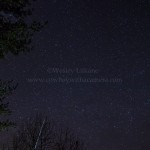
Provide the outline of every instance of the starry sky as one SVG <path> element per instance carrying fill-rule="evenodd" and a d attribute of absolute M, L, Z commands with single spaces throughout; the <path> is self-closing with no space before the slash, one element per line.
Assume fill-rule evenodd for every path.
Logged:
<path fill-rule="evenodd" d="M 27 19 L 34 19 L 42 21 L 48 20 L 48 25 L 38 33 L 34 35 L 32 44 L 34 48 L 30 53 L 22 54 L 16 57 L 10 54 L 3 60 L 0 60 L 0 79 L 11 79 L 20 84 L 10 99 L 10 106 L 13 111 L 12 118 L 20 122 L 38 112 L 50 115 L 60 123 L 68 126 L 84 140 L 89 150 L 148 150 L 150 146 L 150 50 L 150 0 L 134 0 L 130 1 L 114 0 L 44 0 L 33 3 L 34 11 L 33 16 Z"/>

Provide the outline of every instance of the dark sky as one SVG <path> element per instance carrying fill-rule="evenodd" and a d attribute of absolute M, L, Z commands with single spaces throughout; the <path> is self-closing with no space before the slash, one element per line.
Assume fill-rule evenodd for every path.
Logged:
<path fill-rule="evenodd" d="M 67 125 L 76 132 L 88 145 L 88 150 L 149 150 L 150 146 L 150 50 L 150 0 L 132 0 L 130 1 L 116 0 L 44 0 L 37 2 L 33 5 L 35 9 L 32 18 L 42 21 L 48 20 L 48 24 L 41 32 L 36 34 L 33 39 L 34 50 L 29 53 L 17 56 L 8 55 L 5 59 L 0 61 L 0 78 L 5 79 L 13 79 L 20 84 L 11 99 L 10 104 L 13 110 L 12 117 L 18 120 L 22 120 L 27 117 L 31 116 L 37 112 L 48 114 L 64 125 Z M 84 68 L 87 71 L 96 71 L 91 73 L 80 73 L 76 71 Z M 66 70 L 68 73 L 55 73 L 51 71 L 56 68 L 60 71 Z M 95 82 L 88 82 L 93 79 L 99 79 Z M 77 83 L 76 79 L 80 79 Z"/>

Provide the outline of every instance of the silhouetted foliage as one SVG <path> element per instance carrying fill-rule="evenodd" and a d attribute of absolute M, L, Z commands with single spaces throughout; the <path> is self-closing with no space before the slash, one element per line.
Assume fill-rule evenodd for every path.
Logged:
<path fill-rule="evenodd" d="M 9 103 L 4 100 L 8 97 L 8 96 L 12 94 L 12 92 L 16 89 L 17 85 L 18 84 L 14 84 L 13 81 L 5 81 L 5 82 L 0 80 L 0 116 L 7 115 L 9 115 L 11 112 L 8 107 Z M 2 120 L 1 118 L 0 125 L 0 131 L 3 130 L 7 129 L 9 127 L 14 125 L 14 123 L 8 120 Z"/>
<path fill-rule="evenodd" d="M 0 0 L 0 59 L 5 57 L 5 55 L 9 53 L 9 52 L 15 55 L 19 54 L 21 52 L 27 52 L 31 50 L 32 48 L 31 43 L 34 33 L 40 30 L 44 27 L 47 22 L 43 23 L 43 24 L 39 22 L 35 21 L 30 22 L 29 24 L 25 19 L 32 14 L 33 9 L 31 7 L 32 2 L 36 0 Z M 0 80 L 0 115 L 5 114 L 10 114 L 10 110 L 8 108 L 8 103 L 4 103 L 3 99 L 8 95 L 11 94 L 12 90 L 15 88 L 11 88 L 11 82 L 5 82 Z M 6 121 L 0 122 L 0 130 L 7 127 L 8 127 L 14 124 L 8 120 Z M 3 90 L 5 89 L 6 91 Z"/>
<path fill-rule="evenodd" d="M 35 21 L 30 22 L 32 23 L 28 23 L 25 20 L 26 17 L 31 15 L 33 10 L 30 6 L 32 2 L 32 0 L 0 0 L 0 58 L 4 58 L 5 55 L 9 52 L 10 52 L 15 55 L 19 54 L 21 52 L 27 52 L 31 50 L 32 48 L 31 44 L 32 38 L 35 32 L 38 31 L 45 26 L 46 22 L 42 24 L 42 23 Z"/>

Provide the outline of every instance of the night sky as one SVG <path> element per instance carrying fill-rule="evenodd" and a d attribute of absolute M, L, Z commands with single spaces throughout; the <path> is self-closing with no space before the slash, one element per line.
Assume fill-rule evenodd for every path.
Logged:
<path fill-rule="evenodd" d="M 34 34 L 33 43 L 34 48 L 31 52 L 24 54 L 19 54 L 19 56 L 14 56 L 10 54 L 4 59 L 0 61 L 0 79 L 11 79 L 20 84 L 13 95 L 8 99 L 13 112 L 11 117 L 19 122 L 39 112 L 50 115 L 58 122 L 68 126 L 84 140 L 89 150 L 150 150 L 150 50 L 150 0 L 132 0 L 128 1 L 118 0 L 40 0 L 33 4 L 34 10 L 32 18 L 27 18 L 43 21 L 48 20 L 48 25 L 38 33 Z"/>

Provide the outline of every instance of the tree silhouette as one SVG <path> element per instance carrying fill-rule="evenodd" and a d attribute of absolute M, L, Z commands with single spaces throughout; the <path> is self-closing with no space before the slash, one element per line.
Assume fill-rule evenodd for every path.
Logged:
<path fill-rule="evenodd" d="M 0 116 L 2 117 L 4 115 L 9 115 L 11 112 L 8 107 L 8 105 L 9 103 L 4 100 L 7 98 L 11 93 L 12 95 L 12 92 L 16 89 L 17 85 L 12 82 L 14 81 L 5 81 L 5 82 L 0 80 Z M 7 129 L 9 127 L 14 125 L 14 123 L 8 120 L 2 120 L 1 118 L 0 125 L 0 131 Z"/>
<path fill-rule="evenodd" d="M 86 150 L 84 143 L 72 133 L 70 129 L 66 128 L 67 129 L 63 130 L 62 129 L 58 131 L 55 142 L 54 150 Z"/>
<path fill-rule="evenodd" d="M 21 52 L 27 52 L 31 50 L 32 48 L 31 44 L 34 33 L 41 30 L 46 24 L 48 22 L 40 23 L 42 22 L 33 21 L 29 23 L 25 19 L 31 15 L 32 15 L 33 10 L 31 7 L 32 2 L 36 0 L 0 0 L 0 59 L 4 58 L 8 53 L 11 53 L 15 55 L 19 54 Z M 4 103 L 3 99 L 12 92 L 15 88 L 12 88 L 9 81 L 7 82 L 0 80 L 0 115 L 5 114 L 10 114 L 10 110 L 8 108 L 8 103 Z M 1 130 L 14 124 L 8 120 L 5 121 L 1 121 L 0 124 L 0 130 Z M 4 91 L 4 90 L 4 89 L 8 91 Z"/>
<path fill-rule="evenodd" d="M 44 118 L 39 115 L 32 119 L 30 119 L 22 125 L 14 136 L 12 141 L 12 145 L 11 146 L 13 150 L 34 150 L 32 149 L 39 150 L 85 150 L 85 146 L 84 146 L 83 142 L 72 133 L 71 130 L 67 129 L 62 129 L 58 128 L 55 123 L 51 120 L 51 122 L 48 118 Z M 43 123 L 43 120 L 45 120 L 41 134 L 39 134 Z M 37 139 L 39 139 L 38 141 L 37 143 Z M 34 146 L 37 145 L 36 147 Z"/>
<path fill-rule="evenodd" d="M 31 15 L 33 10 L 31 7 L 32 0 L 0 0 L 0 58 L 4 58 L 4 56 L 10 52 L 15 55 L 19 54 L 21 52 L 27 52 L 31 50 L 32 48 L 31 43 L 34 33 L 42 29 L 47 23 L 48 22 L 40 23 L 42 22 L 33 21 L 29 23 L 30 22 L 25 21 L 25 18 Z"/>

